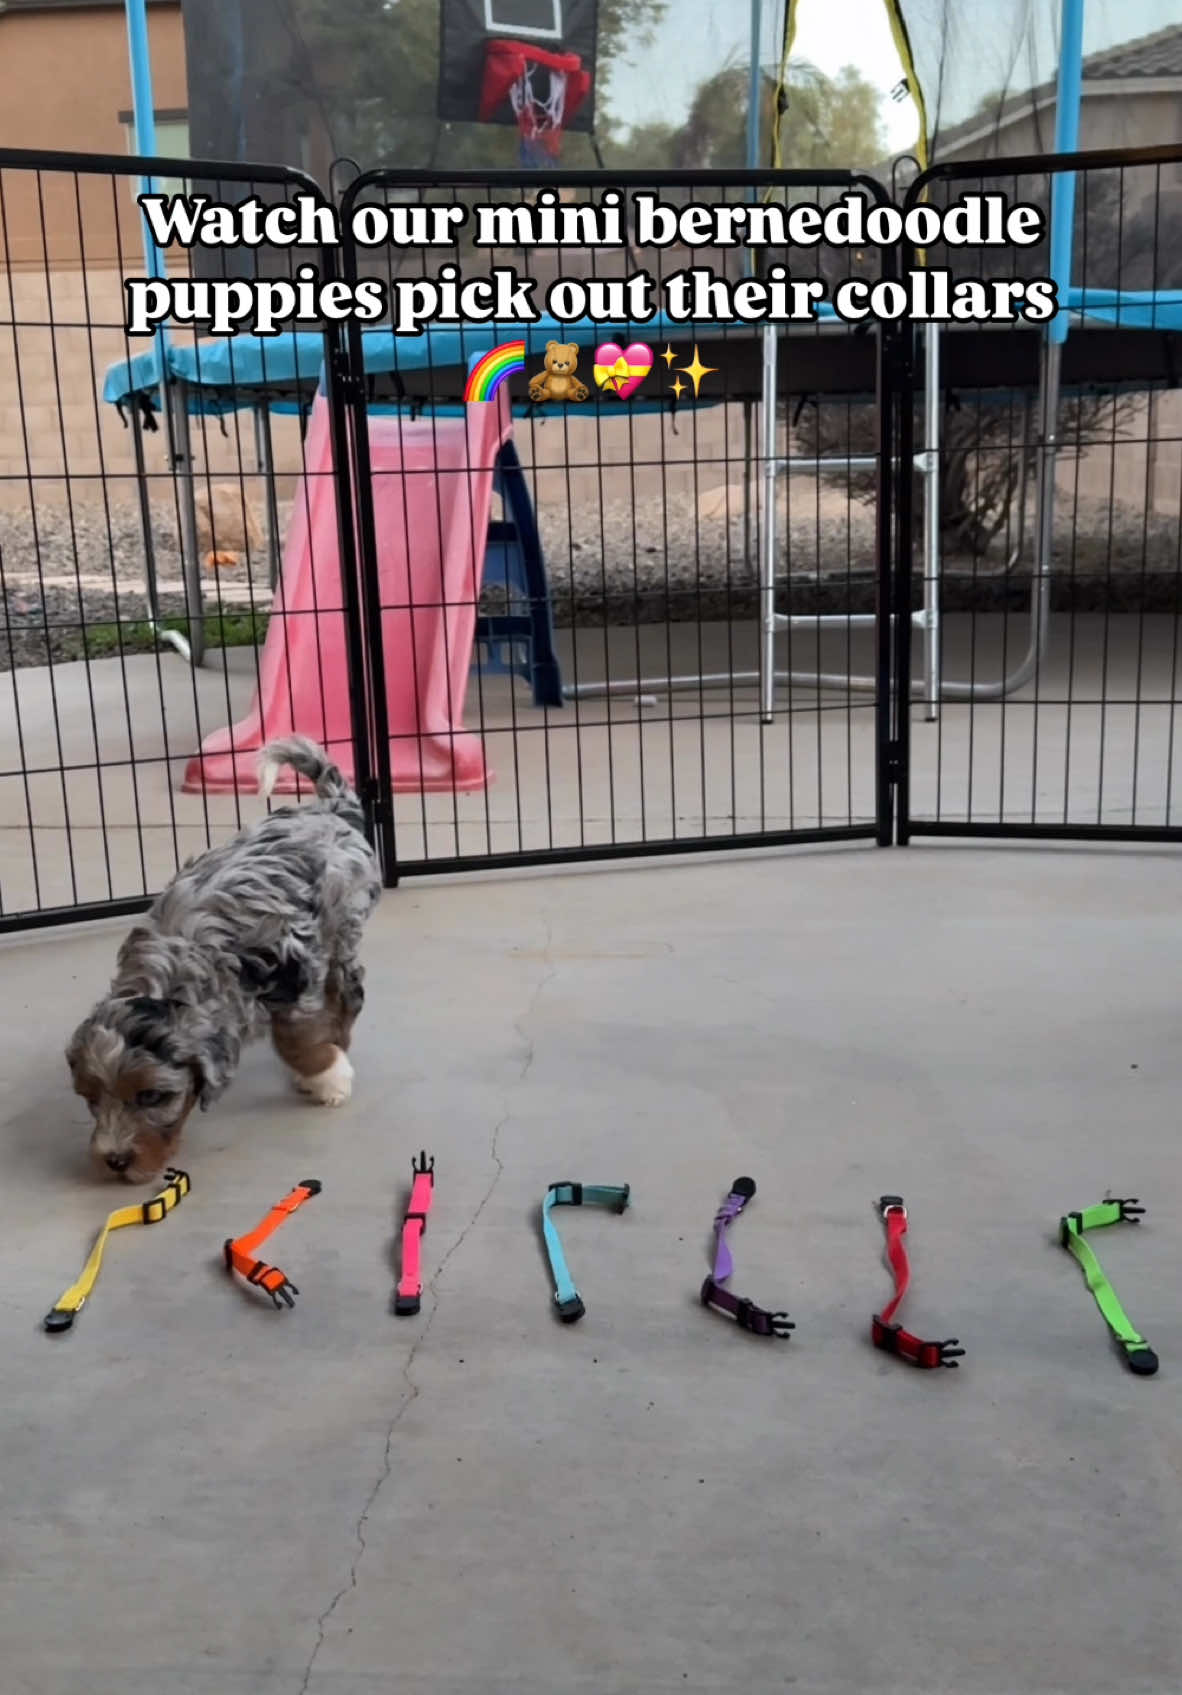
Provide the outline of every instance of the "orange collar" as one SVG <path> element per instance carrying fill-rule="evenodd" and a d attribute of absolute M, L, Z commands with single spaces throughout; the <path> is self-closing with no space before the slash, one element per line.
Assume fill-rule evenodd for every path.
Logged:
<path fill-rule="evenodd" d="M 267 1264 L 255 1257 L 258 1246 L 305 1202 L 320 1192 L 322 1185 L 317 1179 L 303 1180 L 269 1212 L 255 1230 L 236 1239 L 226 1239 L 224 1246 L 225 1261 L 228 1272 L 237 1271 L 248 1282 L 264 1289 L 278 1309 L 283 1302 L 290 1308 L 294 1306 L 294 1297 L 299 1291 L 278 1268 Z"/>

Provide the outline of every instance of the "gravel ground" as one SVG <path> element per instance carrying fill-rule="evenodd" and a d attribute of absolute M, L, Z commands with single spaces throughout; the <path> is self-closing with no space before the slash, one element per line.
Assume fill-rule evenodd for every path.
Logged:
<path fill-rule="evenodd" d="M 728 502 L 717 492 L 694 503 L 657 502 L 653 510 L 625 500 L 541 522 L 558 625 L 649 622 L 756 615 L 755 561 L 745 559 L 740 497 L 733 490 Z M 28 509 L 0 510 L 0 569 L 3 599 L 0 622 L 0 670 L 95 654 L 150 646 L 138 507 L 129 501 L 116 507 L 43 505 L 37 512 L 36 534 Z M 1060 606 L 1170 609 L 1178 603 L 1179 535 L 1177 520 L 1157 518 L 1146 528 L 1144 513 L 1124 507 L 1112 512 L 1111 539 L 1106 505 L 1079 516 L 1074 558 L 1057 559 L 1056 603 Z M 794 611 L 869 609 L 873 604 L 873 517 L 869 507 L 849 504 L 844 491 L 794 483 L 789 531 Z M 205 575 L 207 616 L 225 612 L 229 640 L 249 639 L 251 610 L 264 613 L 270 602 L 266 548 L 249 563 Z M 1006 577 L 1000 553 L 995 561 L 946 560 L 943 602 L 949 611 L 972 605 L 1019 605 L 1029 582 Z M 185 615 L 175 510 L 163 504 L 153 510 L 161 611 L 173 619 Z"/>

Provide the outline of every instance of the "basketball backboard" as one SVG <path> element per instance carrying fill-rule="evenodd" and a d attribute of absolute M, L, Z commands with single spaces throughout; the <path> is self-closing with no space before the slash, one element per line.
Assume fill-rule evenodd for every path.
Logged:
<path fill-rule="evenodd" d="M 552 42 L 561 42 L 563 31 L 563 0 L 483 0 L 485 28 L 490 36 L 532 37 Z"/>

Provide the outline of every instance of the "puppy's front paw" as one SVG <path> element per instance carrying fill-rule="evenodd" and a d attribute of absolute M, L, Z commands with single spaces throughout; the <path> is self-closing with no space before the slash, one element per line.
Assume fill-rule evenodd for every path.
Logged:
<path fill-rule="evenodd" d="M 311 1076 L 296 1075 L 295 1080 L 297 1087 L 318 1105 L 334 1107 L 345 1103 L 350 1099 L 354 1074 L 352 1065 L 344 1052 L 339 1050 L 332 1064 L 322 1072 Z"/>

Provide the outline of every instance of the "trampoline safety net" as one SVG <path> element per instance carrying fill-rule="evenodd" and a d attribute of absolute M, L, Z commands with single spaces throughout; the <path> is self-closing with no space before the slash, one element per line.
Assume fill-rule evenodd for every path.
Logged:
<path fill-rule="evenodd" d="M 349 157 L 361 167 L 492 167 L 518 164 L 517 139 L 508 107 L 491 122 L 477 122 L 485 41 L 505 33 L 560 52 L 576 48 L 592 78 L 590 99 L 564 139 L 562 161 L 575 169 L 604 165 L 730 169 L 748 163 L 884 169 L 890 151 L 877 111 L 890 92 L 915 104 L 915 156 L 924 162 L 1051 150 L 1063 0 L 796 0 L 761 5 L 755 48 L 760 105 L 757 161 L 748 156 L 752 47 L 750 7 L 721 0 L 364 0 L 184 0 L 192 155 L 282 161 L 326 180 L 333 161 Z M 1182 66 L 1182 0 L 1085 0 L 1080 146 L 1134 146 L 1182 140 L 1182 108 L 1175 93 Z M 856 73 L 840 71 L 833 41 L 845 10 Z M 860 45 L 873 34 L 884 45 L 870 54 Z"/>
<path fill-rule="evenodd" d="M 886 2 L 899 18 L 898 38 L 909 61 L 924 113 L 929 163 L 950 157 L 991 157 L 1052 151 L 1054 143 L 1062 0 L 899 0 Z M 1182 71 L 1182 0 L 1087 0 L 1083 7 L 1083 84 L 1080 111 L 1080 145 L 1087 148 L 1147 145 L 1182 140 L 1182 119 L 1176 95 L 1155 86 Z"/>

